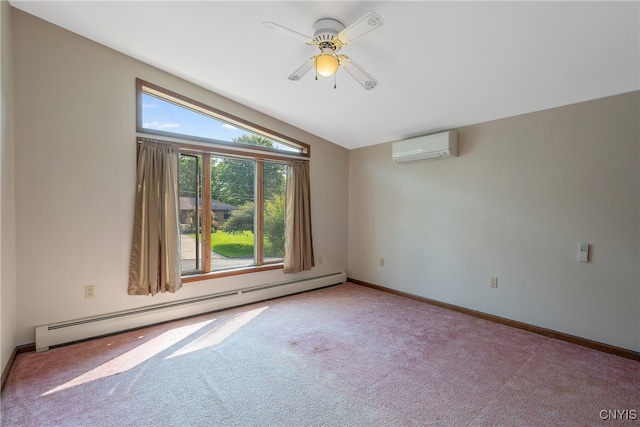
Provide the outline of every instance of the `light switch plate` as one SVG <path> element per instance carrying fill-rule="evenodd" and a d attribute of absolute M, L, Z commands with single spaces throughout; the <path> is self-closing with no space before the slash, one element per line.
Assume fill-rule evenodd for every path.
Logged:
<path fill-rule="evenodd" d="M 579 248 L 579 253 L 578 260 L 581 262 L 585 262 L 585 263 L 589 261 L 589 244 L 585 243 L 582 243 Z"/>

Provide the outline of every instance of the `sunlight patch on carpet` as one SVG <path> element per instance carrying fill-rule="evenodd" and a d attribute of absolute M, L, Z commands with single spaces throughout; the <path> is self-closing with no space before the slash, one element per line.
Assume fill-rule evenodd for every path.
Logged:
<path fill-rule="evenodd" d="M 236 315 L 218 327 L 200 337 L 177 351 L 166 358 L 167 359 L 183 355 L 219 344 L 234 333 L 252 320 L 268 308 L 268 306 L 255 309 Z"/>
<path fill-rule="evenodd" d="M 80 385 L 125 372 L 134 368 L 204 327 L 216 320 L 214 319 L 205 321 L 172 329 L 105 363 L 79 376 L 72 380 L 46 392 L 42 396 L 51 394 Z"/>

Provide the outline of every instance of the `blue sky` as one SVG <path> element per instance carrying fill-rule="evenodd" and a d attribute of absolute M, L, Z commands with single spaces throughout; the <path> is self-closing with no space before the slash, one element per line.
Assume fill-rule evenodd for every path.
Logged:
<path fill-rule="evenodd" d="M 252 135 L 252 133 L 215 119 L 144 93 L 142 93 L 142 116 L 143 128 L 153 129 L 157 130 L 225 141 L 231 141 L 235 138 L 245 135 Z M 273 140 L 276 147 L 289 151 L 298 151 L 279 143 Z"/>

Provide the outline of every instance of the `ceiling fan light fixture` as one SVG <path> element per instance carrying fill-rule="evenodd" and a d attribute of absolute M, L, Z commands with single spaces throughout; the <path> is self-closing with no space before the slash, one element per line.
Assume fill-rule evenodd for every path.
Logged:
<path fill-rule="evenodd" d="M 316 57 L 316 70 L 318 74 L 322 76 L 327 77 L 331 76 L 335 74 L 339 66 L 339 62 L 335 55 L 331 52 L 332 53 L 324 53 Z"/>
<path fill-rule="evenodd" d="M 341 67 L 361 84 L 367 90 L 375 88 L 378 82 L 362 68 L 346 56 L 339 53 L 341 49 L 362 36 L 383 25 L 383 21 L 379 15 L 373 12 L 369 12 L 346 28 L 342 23 L 334 19 L 328 18 L 317 20 L 313 26 L 313 32 L 311 37 L 272 22 L 266 22 L 262 24 L 264 29 L 276 32 L 299 40 L 318 49 L 320 53 L 309 58 L 287 78 L 292 81 L 299 81 L 310 69 L 315 68 L 315 77 L 317 81 L 319 75 L 326 77 L 335 76 L 337 69 Z"/>

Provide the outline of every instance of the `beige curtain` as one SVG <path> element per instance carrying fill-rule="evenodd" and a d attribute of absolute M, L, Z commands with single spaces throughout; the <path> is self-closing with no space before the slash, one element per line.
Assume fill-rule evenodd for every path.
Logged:
<path fill-rule="evenodd" d="M 291 161 L 287 164 L 285 244 L 284 273 L 294 273 L 310 269 L 315 266 L 312 241 L 310 195 L 309 162 Z"/>
<path fill-rule="evenodd" d="M 130 262 L 128 294 L 133 295 L 153 295 L 164 292 L 175 292 L 181 287 L 178 189 L 178 147 L 174 144 L 143 139 L 139 147 L 137 170 L 137 184 L 133 236 Z"/>

